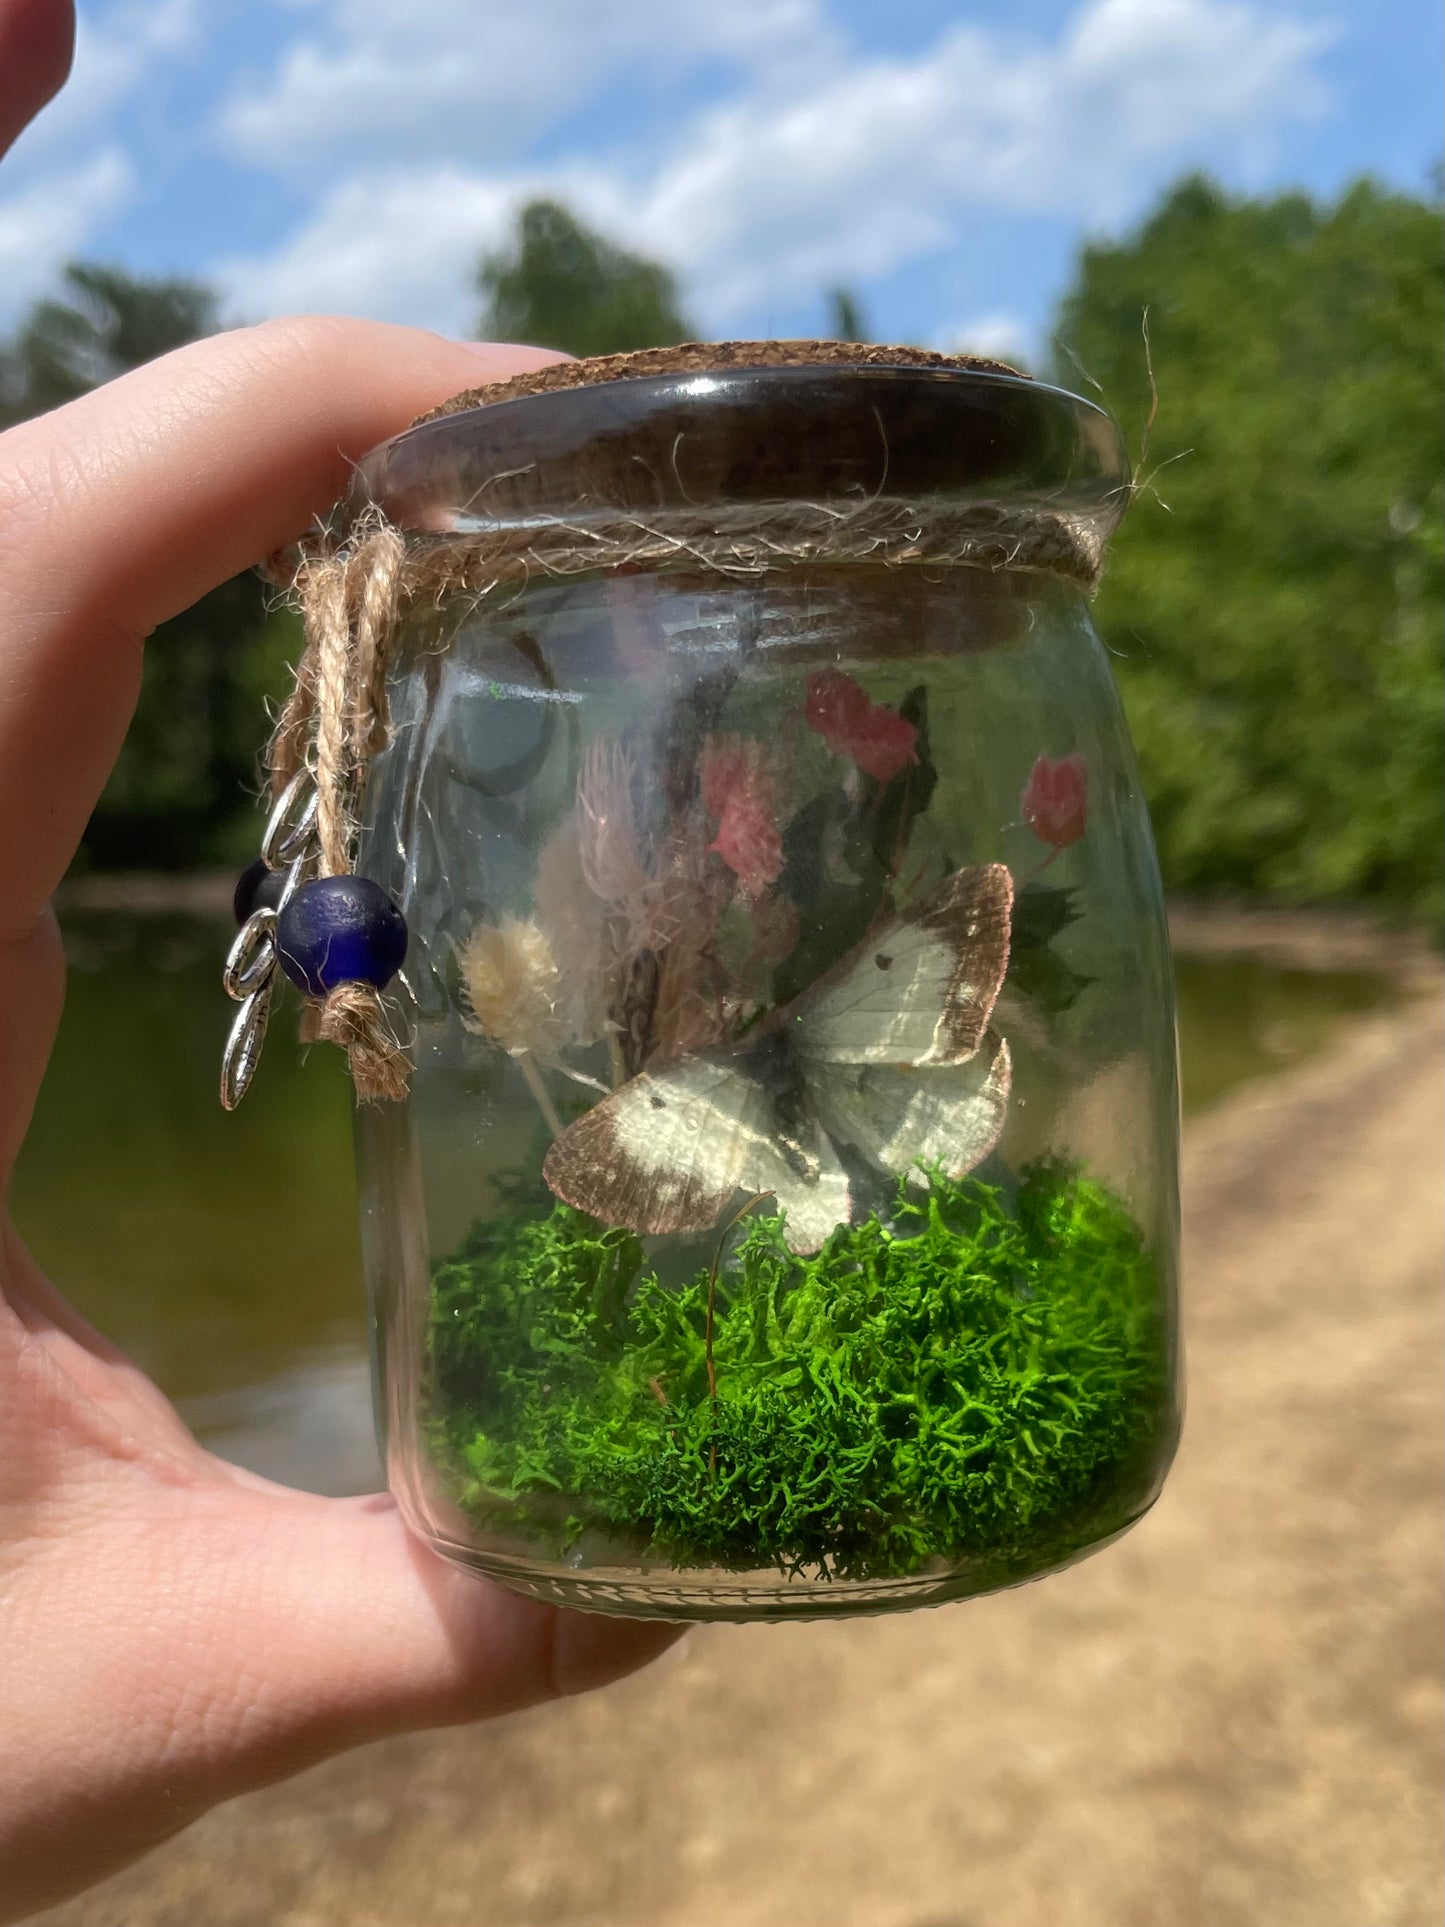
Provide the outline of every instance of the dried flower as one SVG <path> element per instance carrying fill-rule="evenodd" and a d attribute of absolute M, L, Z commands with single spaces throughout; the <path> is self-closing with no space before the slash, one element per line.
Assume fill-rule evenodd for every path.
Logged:
<path fill-rule="evenodd" d="M 741 787 L 757 787 L 761 776 L 758 744 L 745 742 L 741 737 L 709 735 L 704 742 L 700 757 L 700 790 L 704 808 L 709 818 L 715 821 L 721 818 L 732 793 Z"/>
<path fill-rule="evenodd" d="M 727 1029 L 723 1004 L 723 976 L 714 953 L 716 909 L 705 891 L 696 891 L 674 939 L 661 954 L 653 1022 L 656 1061 L 663 1063 L 721 1042 Z"/>
<path fill-rule="evenodd" d="M 778 879 L 784 864 L 783 845 L 776 818 L 764 797 L 746 784 L 733 790 L 726 800 L 716 839 L 710 846 L 735 873 L 746 897 L 755 897 Z"/>
<path fill-rule="evenodd" d="M 856 680 L 837 670 L 824 670 L 809 676 L 803 717 L 837 755 L 843 756 L 881 783 L 888 782 L 910 763 L 917 763 L 917 727 L 887 705 L 873 703 Z"/>
<path fill-rule="evenodd" d="M 917 762 L 917 727 L 895 711 L 883 705 L 875 705 L 849 739 L 848 753 L 858 767 L 881 783 L 889 782 L 906 767 Z"/>
<path fill-rule="evenodd" d="M 509 918 L 499 925 L 477 924 L 457 953 L 467 1012 L 466 1027 L 487 1037 L 512 1054 L 531 1053 L 544 1060 L 554 1058 L 564 1038 L 564 1022 L 559 1007 L 562 979 L 547 935 L 533 922 Z"/>
<path fill-rule="evenodd" d="M 577 786 L 580 867 L 588 887 L 603 901 L 633 914 L 648 881 L 638 844 L 633 793 L 635 767 L 631 756 L 614 737 L 599 737 L 587 748 Z"/>
<path fill-rule="evenodd" d="M 868 696 L 856 680 L 837 670 L 815 672 L 808 680 L 804 713 L 807 724 L 827 740 L 848 736 L 866 716 L 871 705 Z"/>
<path fill-rule="evenodd" d="M 746 897 L 756 897 L 779 876 L 783 865 L 783 850 L 774 799 L 775 786 L 770 772 L 764 768 L 762 747 L 756 740 L 725 736 L 708 737 L 700 759 L 700 786 L 705 813 L 718 821 L 717 837 L 707 848 L 719 855 L 738 877 Z"/>
<path fill-rule="evenodd" d="M 536 920 L 546 935 L 558 967 L 560 982 L 559 1005 L 568 1042 L 586 1046 L 608 1034 L 609 987 L 617 962 L 617 936 L 610 910 L 585 883 L 580 856 L 580 830 L 575 814 L 567 817 L 545 844 L 538 859 L 533 898 Z"/>
<path fill-rule="evenodd" d="M 1022 819 L 1040 840 L 1058 852 L 1081 839 L 1086 827 L 1088 767 L 1083 755 L 1076 753 L 1056 759 L 1040 753 L 1034 764 L 1020 802 Z"/>

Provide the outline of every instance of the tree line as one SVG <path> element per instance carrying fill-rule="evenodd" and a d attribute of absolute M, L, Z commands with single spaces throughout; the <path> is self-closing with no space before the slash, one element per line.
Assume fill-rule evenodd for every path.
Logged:
<path fill-rule="evenodd" d="M 1445 699 L 1440 616 L 1445 564 L 1442 446 L 1445 216 L 1440 199 L 1359 182 L 1331 203 L 1298 194 L 1242 199 L 1197 176 L 1177 184 L 1131 236 L 1082 248 L 1042 375 L 1099 397 L 1118 417 L 1138 458 L 1136 499 L 1115 544 L 1096 612 L 1123 691 L 1171 890 L 1279 901 L 1359 901 L 1439 929 L 1443 918 L 1441 793 L 1445 780 Z M 265 701 L 279 694 L 297 640 L 290 617 L 270 609 L 257 578 L 231 581 L 155 634 L 134 727 L 86 834 L 81 861 L 101 867 L 182 867 L 243 860 L 255 839 L 255 760 Z M 671 271 L 618 246 L 552 201 L 525 206 L 507 245 L 480 262 L 478 333 L 591 355 L 694 338 Z M 147 279 L 79 263 L 0 346 L 0 425 L 36 414 L 220 325 L 216 296 L 196 281 Z M 829 297 L 834 336 L 868 338 L 857 298 L 840 288 Z"/>

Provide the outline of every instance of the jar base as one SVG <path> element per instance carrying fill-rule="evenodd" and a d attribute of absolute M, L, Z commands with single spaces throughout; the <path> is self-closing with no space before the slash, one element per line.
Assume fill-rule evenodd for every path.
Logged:
<path fill-rule="evenodd" d="M 782 1574 L 738 1573 L 716 1568 L 667 1578 L 618 1568 L 575 1571 L 426 1534 L 427 1542 L 439 1555 L 517 1594 L 544 1603 L 599 1615 L 680 1622 L 742 1622 L 765 1623 L 871 1616 L 937 1606 L 1020 1586 L 1063 1570 L 1106 1548 L 1130 1530 L 1152 1508 L 1153 1497 L 1137 1513 L 1091 1542 L 1071 1548 L 1055 1560 L 1003 1575 L 998 1567 L 944 1570 L 890 1579 L 825 1581 L 811 1575 L 791 1579 Z"/>

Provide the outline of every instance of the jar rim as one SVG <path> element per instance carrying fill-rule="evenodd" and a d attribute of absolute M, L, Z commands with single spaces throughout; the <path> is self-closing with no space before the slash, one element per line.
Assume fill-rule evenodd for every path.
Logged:
<path fill-rule="evenodd" d="M 881 498 L 960 505 L 990 502 L 1064 518 L 1101 549 L 1129 504 L 1130 469 L 1119 427 L 1102 407 L 1070 391 L 1020 375 L 975 368 L 840 362 L 664 372 L 556 388 L 434 415 L 379 445 L 360 461 L 342 512 L 347 520 L 379 509 L 403 534 L 462 535 L 584 519 L 590 511 L 634 513 L 803 502 L 846 507 Z"/>

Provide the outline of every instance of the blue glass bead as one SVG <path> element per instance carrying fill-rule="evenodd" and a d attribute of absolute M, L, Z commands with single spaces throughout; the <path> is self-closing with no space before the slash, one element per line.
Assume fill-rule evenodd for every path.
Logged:
<path fill-rule="evenodd" d="M 245 924 L 258 908 L 277 908 L 286 879 L 283 872 L 272 870 L 262 858 L 258 858 L 241 873 L 236 885 L 233 901 L 235 920 L 238 926 Z"/>
<path fill-rule="evenodd" d="M 281 911 L 277 926 L 277 955 L 282 971 L 298 987 L 317 999 L 344 983 L 360 982 L 384 989 L 406 958 L 408 935 L 404 917 L 385 891 L 365 877 L 337 876 L 310 881 L 299 888 Z"/>

